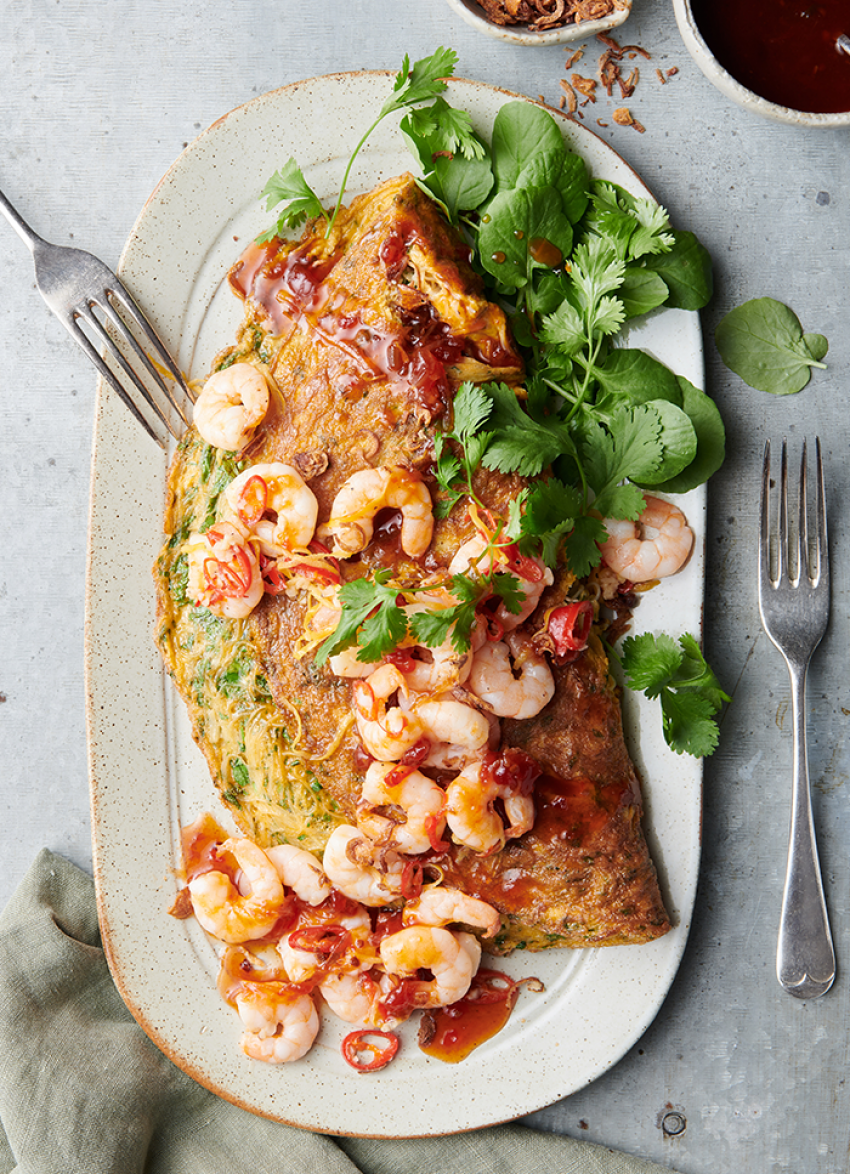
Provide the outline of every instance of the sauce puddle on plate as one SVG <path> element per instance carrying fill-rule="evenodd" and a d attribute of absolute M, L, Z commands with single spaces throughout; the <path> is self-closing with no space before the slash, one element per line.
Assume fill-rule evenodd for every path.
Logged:
<path fill-rule="evenodd" d="M 740 83 L 769 101 L 805 112 L 828 113 L 850 111 L 850 57 L 835 46 L 841 32 L 850 34 L 850 4 L 845 0 L 692 0 L 693 16 L 708 46 L 720 64 Z"/>

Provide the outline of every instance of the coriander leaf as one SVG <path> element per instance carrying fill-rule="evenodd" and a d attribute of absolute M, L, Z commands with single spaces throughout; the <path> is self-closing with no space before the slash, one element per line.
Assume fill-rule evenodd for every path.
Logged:
<path fill-rule="evenodd" d="M 805 342 L 803 330 L 797 317 L 789 307 L 769 297 L 751 300 L 732 310 L 720 321 L 715 332 L 715 340 L 724 364 L 755 389 L 779 395 L 795 394 L 809 382 L 812 367 L 826 367 L 813 354 Z M 815 350 L 823 354 L 822 348 L 818 345 Z"/>
<path fill-rule="evenodd" d="M 696 639 L 691 634 L 684 634 L 678 639 L 683 652 L 682 664 L 676 675 L 675 683 L 679 687 L 687 686 L 700 688 L 706 696 L 710 697 L 718 710 L 722 702 L 728 702 L 732 699 L 722 690 L 713 671 L 707 663 Z"/>
<path fill-rule="evenodd" d="M 588 574 L 591 568 L 599 564 L 601 557 L 598 545 L 606 539 L 605 528 L 601 520 L 591 515 L 583 514 L 575 519 L 574 526 L 564 539 L 564 554 L 568 565 L 576 576 L 582 577 Z"/>
<path fill-rule="evenodd" d="M 604 516 L 637 518 L 630 513 L 624 514 L 613 511 L 624 508 L 622 503 L 629 502 L 631 510 L 642 501 L 642 495 L 624 494 L 618 491 L 618 484 L 626 479 L 640 480 L 653 473 L 658 467 L 662 454 L 661 421 L 657 412 L 645 404 L 632 409 L 625 407 L 619 408 L 612 416 L 609 424 L 610 432 L 595 421 L 588 421 L 582 432 L 582 452 L 587 480 L 596 493 L 595 507 Z"/>
<path fill-rule="evenodd" d="M 453 434 L 463 443 L 487 421 L 493 409 L 493 401 L 482 386 L 464 382 L 453 399 Z"/>
<path fill-rule="evenodd" d="M 317 666 L 323 665 L 328 657 L 357 643 L 359 631 L 362 625 L 368 634 L 368 654 L 365 648 L 359 653 L 357 659 L 367 662 L 380 659 L 383 654 L 396 646 L 403 637 L 396 611 L 406 625 L 405 614 L 397 604 L 398 588 L 387 585 L 393 572 L 387 569 L 376 571 L 373 579 L 362 578 L 343 584 L 339 592 L 341 615 L 336 629 L 319 648 L 315 660 Z M 377 608 L 377 617 L 371 617 Z"/>
<path fill-rule="evenodd" d="M 574 357 L 588 342 L 583 318 L 573 306 L 565 300 L 541 322 L 540 337 L 545 344 L 556 348 L 564 354 Z"/>
<path fill-rule="evenodd" d="M 394 82 L 394 94 L 386 100 L 380 111 L 379 119 L 392 112 L 413 104 L 437 97 L 446 90 L 447 85 L 444 79 L 453 75 L 458 59 L 457 53 L 451 49 L 440 47 L 431 55 L 416 62 L 410 67 L 408 54 L 404 57 L 401 69 Z"/>
<path fill-rule="evenodd" d="M 490 585 L 494 594 L 499 596 L 510 613 L 518 616 L 522 610 L 522 605 L 526 599 L 526 594 L 520 585 L 520 581 L 514 574 L 505 572 L 497 572 L 490 578 Z"/>
<path fill-rule="evenodd" d="M 279 214 L 275 228 L 263 234 L 257 241 L 264 243 L 277 235 L 281 235 L 287 227 L 296 227 L 309 216 L 315 217 L 324 215 L 324 210 L 317 196 L 307 183 L 294 158 L 290 157 L 285 166 L 271 176 L 261 194 L 261 198 L 266 197 L 266 209 L 270 212 L 276 209 L 279 204 L 289 201 Z"/>
<path fill-rule="evenodd" d="M 648 632 L 637 636 L 629 636 L 622 643 L 622 665 L 630 688 L 644 692 L 652 699 L 658 696 L 663 688 L 668 685 L 683 662 L 683 651 L 672 637 L 666 634 L 654 636 Z"/>
<path fill-rule="evenodd" d="M 473 131 L 471 117 L 468 112 L 453 107 L 440 96 L 429 106 L 416 108 L 406 114 L 400 124 L 404 132 L 417 141 L 426 141 L 430 156 L 439 151 L 453 155 L 460 153 L 465 159 L 485 159 L 486 148 Z"/>
<path fill-rule="evenodd" d="M 583 496 L 576 487 L 565 484 L 554 476 L 544 481 L 539 481 L 529 488 L 524 497 L 523 508 L 513 535 L 521 542 L 521 549 L 525 550 L 532 542 L 540 542 L 542 558 L 547 565 L 554 566 L 557 561 L 562 540 L 572 529 L 583 508 Z"/>
<path fill-rule="evenodd" d="M 636 260 L 649 254 L 653 255 L 667 253 L 673 247 L 674 239 L 670 231 L 669 218 L 665 209 L 651 199 L 637 198 L 634 203 L 632 214 L 638 224 L 628 243 L 628 258 Z"/>
<path fill-rule="evenodd" d="M 687 753 L 697 758 L 712 755 L 719 741 L 719 731 L 714 718 L 715 710 L 710 701 L 698 692 L 665 690 L 661 696 L 662 724 L 665 741 L 678 754 Z"/>

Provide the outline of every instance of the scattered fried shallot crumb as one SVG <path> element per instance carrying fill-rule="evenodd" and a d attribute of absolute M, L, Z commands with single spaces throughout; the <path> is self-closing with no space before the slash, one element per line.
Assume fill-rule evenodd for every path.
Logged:
<path fill-rule="evenodd" d="M 597 117 L 597 123 L 600 127 L 607 128 L 609 125 L 609 123 L 605 122 L 601 119 Z"/>
<path fill-rule="evenodd" d="M 562 94 L 559 100 L 559 109 L 563 110 L 566 106 L 566 96 Z"/>
<path fill-rule="evenodd" d="M 577 110 L 578 103 L 577 96 L 574 89 L 567 81 L 562 79 L 559 84 L 565 95 L 567 102 L 567 109 L 569 114 L 574 114 Z"/>
<path fill-rule="evenodd" d="M 669 78 L 674 76 L 678 74 L 679 68 L 674 66 L 667 70 L 667 77 Z"/>
<path fill-rule="evenodd" d="M 662 85 L 666 84 L 667 80 L 663 72 L 660 68 L 656 68 L 655 72 L 659 80 Z"/>
<path fill-rule="evenodd" d="M 625 107 L 621 107 L 614 110 L 612 117 L 614 122 L 618 125 L 630 125 L 633 120 L 630 110 Z"/>
<path fill-rule="evenodd" d="M 571 79 L 572 87 L 584 96 L 588 101 L 595 103 L 596 99 L 595 92 L 598 84 L 596 80 L 588 78 L 573 72 Z"/>
<path fill-rule="evenodd" d="M 570 70 L 574 65 L 584 54 L 584 48 L 582 47 L 572 52 L 565 62 L 565 70 Z"/>

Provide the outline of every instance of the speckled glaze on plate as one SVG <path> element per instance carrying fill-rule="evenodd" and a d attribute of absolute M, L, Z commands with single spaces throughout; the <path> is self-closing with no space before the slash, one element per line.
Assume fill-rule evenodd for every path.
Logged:
<path fill-rule="evenodd" d="M 614 11 L 608 16 L 600 19 L 585 21 L 579 24 L 570 24 L 542 31 L 531 30 L 527 25 L 500 26 L 487 19 L 482 8 L 473 0 L 446 0 L 449 6 L 470 26 L 490 37 L 509 43 L 532 47 L 567 43 L 578 40 L 583 40 L 615 29 L 627 19 L 631 11 L 631 0 L 627 0 L 626 6 Z"/>
<path fill-rule="evenodd" d="M 110 391 L 98 388 L 91 502 L 86 654 L 95 874 L 102 931 L 112 974 L 131 1012 L 158 1046 L 200 1083 L 255 1113 L 317 1131 L 370 1136 L 426 1136 L 469 1130 L 521 1116 L 576 1091 L 606 1071 L 636 1042 L 654 1018 L 673 980 L 687 939 L 699 869 L 702 765 L 678 758 L 663 746 L 658 712 L 629 694 L 625 714 L 630 747 L 645 785 L 646 829 L 674 929 L 647 946 L 516 955 L 498 964 L 514 977 L 536 975 L 545 982 L 545 994 L 522 993 L 509 1026 L 459 1065 L 446 1065 L 417 1050 L 415 1022 L 403 1026 L 401 1053 L 389 1068 L 366 1077 L 344 1063 L 338 1045 L 347 1028 L 328 1015 L 310 1055 L 295 1064 L 273 1067 L 249 1060 L 239 1049 L 240 1023 L 216 992 L 217 955 L 197 923 L 167 916 L 178 890 L 179 828 L 205 808 L 225 817 L 180 703 L 163 672 L 154 640 L 154 594 L 150 570 L 161 542 L 166 460 Z M 247 242 L 268 225 L 257 196 L 269 175 L 294 154 L 321 197 L 335 194 L 351 147 L 362 131 L 365 111 L 379 108 L 390 88 L 390 74 L 370 73 L 320 77 L 264 95 L 217 121 L 180 156 L 145 205 L 125 249 L 119 271 L 187 372 L 203 378 L 216 351 L 230 343 L 241 317 L 241 305 L 226 286 L 225 272 Z M 642 630 L 701 631 L 706 493 L 698 489 L 681 502 L 696 533 L 695 553 L 682 573 L 645 597 L 638 612 Z M 698 315 L 666 309 L 629 331 L 628 344 L 643 346 L 699 386 L 704 385 Z M 410 167 L 410 159 L 388 118 L 356 163 L 349 191 L 354 194 Z M 586 158 L 594 174 L 646 195 L 642 182 L 610 148 L 585 128 L 561 118 L 566 140 Z M 500 105 L 519 96 L 464 80 L 451 83 L 447 100 L 470 111 L 475 125 L 488 134 Z"/>

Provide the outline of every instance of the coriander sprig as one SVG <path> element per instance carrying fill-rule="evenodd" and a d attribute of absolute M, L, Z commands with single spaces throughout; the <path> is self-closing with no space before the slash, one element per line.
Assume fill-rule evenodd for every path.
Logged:
<path fill-rule="evenodd" d="M 409 56 L 405 55 L 400 72 L 396 75 L 392 93 L 383 104 L 377 116 L 356 145 L 347 163 L 334 209 L 328 220 L 325 237 L 329 237 L 341 207 L 352 166 L 361 149 L 380 122 L 390 114 L 438 97 L 448 88 L 445 79 L 453 75 L 458 58 L 456 51 L 440 47 L 431 55 L 410 65 Z M 272 176 L 262 194 L 267 200 L 267 211 L 272 212 L 282 203 L 275 226 L 258 238 L 261 243 L 284 234 L 288 228 L 296 227 L 308 216 L 324 216 L 321 201 L 307 182 L 294 159 L 290 158 L 282 170 Z M 453 141 L 466 142 L 470 132 L 462 120 L 458 120 L 453 128 Z"/>

